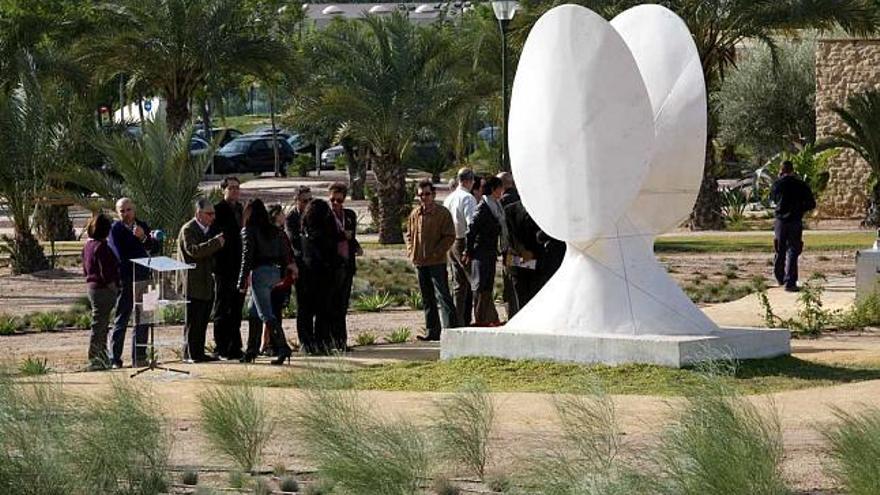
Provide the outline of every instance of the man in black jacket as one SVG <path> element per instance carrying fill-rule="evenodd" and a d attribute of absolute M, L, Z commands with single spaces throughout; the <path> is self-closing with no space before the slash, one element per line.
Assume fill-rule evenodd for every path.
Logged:
<path fill-rule="evenodd" d="M 776 218 L 774 228 L 775 237 L 774 242 L 775 257 L 774 264 L 774 275 L 780 285 L 784 285 L 786 291 L 795 292 L 799 290 L 797 285 L 798 275 L 798 258 L 803 248 L 802 234 L 803 230 L 802 218 L 805 213 L 815 208 L 816 204 L 813 194 L 809 186 L 794 174 L 794 168 L 792 162 L 786 160 L 782 165 L 779 178 L 773 185 L 771 191 L 771 199 L 776 204 L 775 213 Z"/>
<path fill-rule="evenodd" d="M 496 177 L 491 177 L 483 184 L 483 199 L 479 204 L 467 230 L 464 263 L 471 263 L 471 280 L 474 297 L 474 326 L 497 326 L 501 324 L 495 307 L 493 294 L 499 238 L 506 235 L 507 226 L 500 200 L 503 192 L 502 181 Z"/>
<path fill-rule="evenodd" d="M 508 253 L 505 259 L 505 265 L 510 279 L 512 300 L 508 301 L 508 320 L 514 316 L 537 293 L 541 286 L 540 279 L 537 269 L 538 260 L 541 256 L 542 247 L 538 240 L 539 228 L 529 214 L 520 200 L 509 204 L 504 208 L 509 239 Z"/>
<path fill-rule="evenodd" d="M 315 339 L 314 329 L 315 303 L 314 299 L 315 291 L 310 289 L 313 284 L 313 276 L 304 262 L 302 232 L 302 218 L 307 206 L 312 199 L 311 189 L 307 186 L 300 186 L 297 190 L 294 208 L 288 214 L 285 221 L 285 231 L 290 241 L 295 263 L 298 269 L 299 275 L 295 282 L 297 309 L 297 316 L 296 321 L 298 338 L 303 351 L 308 354 L 315 354 L 318 350 Z"/>
<path fill-rule="evenodd" d="M 238 289 L 237 285 L 242 253 L 241 234 L 243 208 L 240 202 L 240 181 L 236 176 L 224 177 L 221 183 L 224 198 L 214 206 L 216 216 L 211 229 L 211 235 L 223 234 L 226 243 L 215 255 L 214 271 L 215 277 L 215 299 L 213 311 L 215 350 L 217 357 L 223 360 L 230 359 L 239 359 L 243 356 L 240 330 L 242 309 L 245 296 Z"/>

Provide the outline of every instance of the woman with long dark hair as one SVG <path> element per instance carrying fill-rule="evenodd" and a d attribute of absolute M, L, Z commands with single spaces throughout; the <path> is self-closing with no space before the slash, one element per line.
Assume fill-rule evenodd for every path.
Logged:
<path fill-rule="evenodd" d="M 339 233 L 328 202 L 314 198 L 308 205 L 303 215 L 302 226 L 303 261 L 309 273 L 311 284 L 307 289 L 313 291 L 314 313 L 315 352 L 327 353 L 335 348 L 333 340 L 333 301 L 333 275 L 335 270 L 341 266 L 342 260 L 337 251 L 337 243 L 339 239 Z"/>
<path fill-rule="evenodd" d="M 282 237 L 285 234 L 272 223 L 265 206 L 261 200 L 255 199 L 248 202 L 243 212 L 242 245 L 242 258 L 238 286 L 243 293 L 250 284 L 251 296 L 251 316 L 256 315 L 263 326 L 269 332 L 276 357 L 271 364 L 280 365 L 290 358 L 291 350 L 286 342 L 280 320 L 276 317 L 272 303 L 272 290 L 281 280 L 282 269 L 290 270 L 294 274 L 296 269 L 290 259 L 289 252 Z M 256 358 L 263 329 L 258 327 L 250 324 L 247 350 L 241 361 L 250 362 Z"/>

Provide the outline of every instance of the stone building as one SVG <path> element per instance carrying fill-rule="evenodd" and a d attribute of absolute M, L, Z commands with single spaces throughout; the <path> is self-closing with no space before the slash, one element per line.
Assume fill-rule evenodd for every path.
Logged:
<path fill-rule="evenodd" d="M 821 140 L 833 132 L 847 131 L 846 127 L 832 110 L 833 106 L 844 106 L 848 95 L 873 87 L 880 87 L 880 39 L 822 39 L 817 42 L 816 61 L 816 110 L 817 140 Z M 869 197 L 870 171 L 868 165 L 852 150 L 844 150 L 835 156 L 829 164 L 829 182 L 818 207 L 818 215 L 827 218 L 864 218 Z"/>

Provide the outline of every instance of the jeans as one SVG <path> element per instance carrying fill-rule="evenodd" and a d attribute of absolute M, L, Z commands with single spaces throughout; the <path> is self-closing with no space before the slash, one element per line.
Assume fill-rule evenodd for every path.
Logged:
<path fill-rule="evenodd" d="M 418 280 L 423 302 L 427 334 L 427 339 L 440 339 L 441 329 L 459 326 L 455 306 L 449 290 L 446 264 L 438 264 L 440 265 L 422 266 L 417 267 Z M 438 315 L 438 302 L 440 306 L 440 311 Z"/>
<path fill-rule="evenodd" d="M 281 280 L 279 267 L 272 265 L 261 265 L 253 270 L 251 274 L 251 312 L 255 310 L 260 320 L 265 323 L 275 323 L 275 318 L 272 303 L 272 288 Z"/>
<path fill-rule="evenodd" d="M 289 346 L 282 326 L 283 314 L 283 308 L 288 304 L 290 295 L 290 289 L 285 290 L 273 290 L 271 293 L 271 301 L 275 322 L 271 323 L 270 342 L 270 346 L 274 351 L 275 355 L 289 354 L 291 350 Z M 249 329 L 247 343 L 246 354 L 250 356 L 255 356 L 259 353 L 262 336 L 262 329 L 263 325 L 257 311 L 256 306 L 252 304 L 250 308 L 250 312 L 248 322 Z"/>
<path fill-rule="evenodd" d="M 802 235 L 803 225 L 801 220 L 786 222 L 777 219 L 774 226 L 775 237 L 774 242 L 775 257 L 774 262 L 774 274 L 777 281 L 780 285 L 784 284 L 787 288 L 793 288 L 797 286 L 798 274 L 798 258 L 802 251 L 803 247 Z"/>
<path fill-rule="evenodd" d="M 90 343 L 88 353 L 88 359 L 91 364 L 105 365 L 109 364 L 109 357 L 107 351 L 107 339 L 109 331 L 109 325 L 111 313 L 117 300 L 118 290 L 115 288 L 105 287 L 107 288 L 88 288 L 88 296 L 91 306 L 91 332 Z"/>
<path fill-rule="evenodd" d="M 122 356 L 126 331 L 134 307 L 132 282 L 123 280 L 116 302 L 116 314 L 111 337 L 110 357 L 111 362 L 121 366 L 123 362 Z M 146 349 L 148 325 L 140 324 L 134 327 L 133 331 L 131 356 L 134 363 L 141 362 L 146 359 Z"/>
<path fill-rule="evenodd" d="M 455 239 L 452 249 L 448 252 L 449 263 L 452 271 L 454 303 L 457 315 L 457 320 L 461 326 L 469 326 L 472 320 L 473 294 L 470 283 L 469 272 L 469 267 L 462 262 L 462 257 L 465 247 L 465 238 Z"/>

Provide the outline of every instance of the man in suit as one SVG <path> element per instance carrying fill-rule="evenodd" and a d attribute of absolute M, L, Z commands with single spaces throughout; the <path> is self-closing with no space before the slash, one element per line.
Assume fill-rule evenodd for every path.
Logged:
<path fill-rule="evenodd" d="M 528 303 L 541 287 L 540 278 L 537 270 L 538 260 L 541 256 L 542 247 L 538 240 L 539 228 L 526 210 L 521 200 L 507 204 L 504 208 L 509 240 L 508 245 L 508 253 L 504 260 L 511 286 L 510 300 L 508 302 L 508 320 L 514 316 L 520 309 Z"/>
<path fill-rule="evenodd" d="M 297 316 L 296 321 L 298 338 L 303 351 L 308 354 L 314 354 L 318 352 L 314 331 L 315 303 L 314 299 L 315 291 L 310 289 L 315 280 L 310 273 L 304 261 L 302 234 L 302 218 L 307 206 L 312 199 L 310 187 L 301 185 L 297 190 L 294 206 L 288 214 L 285 220 L 285 232 L 289 238 L 294 259 L 299 275 L 295 283 L 297 307 Z"/>
<path fill-rule="evenodd" d="M 211 236 L 211 227 L 215 219 L 215 208 L 209 201 L 203 198 L 198 200 L 195 207 L 195 217 L 182 226 L 178 239 L 178 258 L 185 263 L 194 264 L 195 268 L 186 271 L 187 305 L 187 320 L 185 326 L 185 345 L 182 358 L 188 363 L 215 360 L 205 355 L 205 336 L 214 298 L 214 278 L 215 254 L 225 245 L 225 235 L 221 232 Z"/>
<path fill-rule="evenodd" d="M 335 303 L 333 312 L 332 337 L 336 349 L 343 351 L 347 349 L 347 339 L 346 316 L 349 305 L 353 279 L 356 272 L 356 257 L 364 254 L 356 238 L 357 217 L 353 210 L 344 208 L 344 204 L 347 193 L 347 184 L 336 182 L 329 187 L 330 202 L 333 216 L 340 234 L 340 239 L 337 244 L 337 251 L 343 262 L 334 275 L 334 296 Z"/>
<path fill-rule="evenodd" d="M 117 219 L 112 225 L 108 243 L 120 263 L 120 281 L 121 285 L 116 305 L 116 313 L 111 337 L 110 356 L 112 368 L 120 368 L 123 364 L 122 355 L 127 326 L 134 308 L 134 296 L 133 281 L 141 282 L 149 280 L 150 270 L 141 266 L 133 267 L 131 259 L 144 258 L 159 252 L 161 248 L 161 238 L 153 233 L 145 222 L 136 219 L 135 205 L 130 198 L 120 198 L 116 204 Z M 133 329 L 132 354 L 133 365 L 137 366 L 146 361 L 147 324 L 139 324 Z"/>
<path fill-rule="evenodd" d="M 242 309 L 245 297 L 238 289 L 237 283 L 241 262 L 241 235 L 243 207 L 240 202 L 240 180 L 234 176 L 228 176 L 221 181 L 223 199 L 214 206 L 215 218 L 211 228 L 214 235 L 222 233 L 226 243 L 215 255 L 214 272 L 215 294 L 215 302 L 213 310 L 215 347 L 217 356 L 220 360 L 239 359 L 242 355 L 242 345 L 240 329 Z"/>
<path fill-rule="evenodd" d="M 468 225 L 466 240 L 464 262 L 471 264 L 471 282 L 474 295 L 474 326 L 499 326 L 500 322 L 494 303 L 493 289 L 498 254 L 499 239 L 506 236 L 507 225 L 500 199 L 504 191 L 501 179 L 491 176 L 483 185 L 483 197 L 472 220 Z"/>

